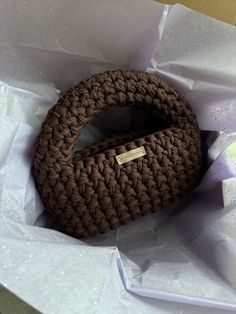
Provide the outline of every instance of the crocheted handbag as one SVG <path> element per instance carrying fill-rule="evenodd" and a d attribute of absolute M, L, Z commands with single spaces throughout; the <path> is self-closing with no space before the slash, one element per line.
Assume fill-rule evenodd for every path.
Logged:
<path fill-rule="evenodd" d="M 149 73 L 127 70 L 117 70 L 95 75 L 71 89 L 50 109 L 35 143 L 34 174 L 37 189 L 46 207 L 60 227 L 65 232 L 79 238 L 93 236 L 128 223 L 137 218 L 156 211 L 172 204 L 198 184 L 202 174 L 202 157 L 200 131 L 195 117 L 189 104 L 171 87 L 157 76 Z M 78 152 L 74 152 L 74 146 L 83 128 L 99 113 L 115 106 L 126 106 L 128 105 L 149 109 L 167 122 L 169 127 L 164 130 L 141 136 L 130 134 L 117 136 L 92 145 Z"/>

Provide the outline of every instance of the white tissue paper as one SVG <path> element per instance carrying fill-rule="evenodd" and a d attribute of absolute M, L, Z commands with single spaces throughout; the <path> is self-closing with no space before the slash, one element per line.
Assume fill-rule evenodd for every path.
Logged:
<path fill-rule="evenodd" d="M 10 0 L 1 2 L 0 19 L 0 283 L 19 297 L 43 313 L 100 313 L 104 314 L 117 313 L 226 313 L 236 311 L 236 134 L 235 116 L 236 112 L 236 31 L 234 27 L 199 14 L 180 5 L 168 6 L 149 1 L 133 0 L 126 1 L 104 0 L 57 0 L 25 1 Z M 52 224 L 35 189 L 31 171 L 33 145 L 40 126 L 48 110 L 67 89 L 92 74 L 115 68 L 129 68 L 149 71 L 160 76 L 178 89 L 192 105 L 202 130 L 209 131 L 207 137 L 209 168 L 200 185 L 192 195 L 177 205 L 178 210 L 170 208 L 138 220 L 115 231 L 83 242 L 52 229 Z M 82 146 L 100 136 L 99 123 L 90 126 L 80 138 Z M 124 125 L 128 115 L 120 112 L 118 117 Z"/>

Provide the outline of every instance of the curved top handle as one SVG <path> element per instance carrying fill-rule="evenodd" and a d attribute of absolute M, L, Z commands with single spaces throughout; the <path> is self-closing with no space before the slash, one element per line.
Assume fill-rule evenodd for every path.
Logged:
<path fill-rule="evenodd" d="M 45 144 L 55 146 L 55 150 L 49 150 L 58 153 L 57 147 L 67 157 L 67 153 L 75 143 L 82 129 L 99 113 L 115 106 L 123 106 L 127 105 L 131 106 L 148 107 L 151 111 L 156 112 L 162 117 L 169 122 L 171 126 L 185 130 L 190 136 L 195 137 L 196 131 L 198 127 L 195 116 L 190 106 L 175 90 L 156 75 L 138 71 L 126 70 L 116 70 L 114 71 L 108 71 L 101 74 L 97 74 L 88 79 L 83 81 L 75 87 L 71 88 L 63 97 L 59 99 L 58 103 L 50 109 L 47 117 L 42 126 L 43 132 L 41 136 L 42 141 L 45 141 Z M 50 131 L 53 129 L 53 137 Z"/>

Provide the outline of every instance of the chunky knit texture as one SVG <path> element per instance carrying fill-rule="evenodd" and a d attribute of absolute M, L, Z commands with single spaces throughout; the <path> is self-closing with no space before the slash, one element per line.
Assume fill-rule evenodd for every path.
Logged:
<path fill-rule="evenodd" d="M 34 176 L 37 188 L 48 210 L 60 227 L 65 232 L 79 238 L 93 236 L 128 223 L 135 219 L 170 205 L 196 186 L 201 178 L 202 170 L 202 158 L 200 133 L 196 119 L 189 104 L 171 87 L 156 75 L 130 70 L 117 70 L 95 75 L 69 90 L 49 111 L 35 144 L 34 169 Z M 162 131 L 158 131 L 149 135 L 140 136 L 129 134 L 116 136 L 99 143 L 90 146 L 79 152 L 74 152 L 74 147 L 82 129 L 99 113 L 115 106 L 128 106 L 146 107 L 167 121 L 170 127 Z M 116 161 L 115 156 L 144 145 L 147 155 L 120 165 Z"/>

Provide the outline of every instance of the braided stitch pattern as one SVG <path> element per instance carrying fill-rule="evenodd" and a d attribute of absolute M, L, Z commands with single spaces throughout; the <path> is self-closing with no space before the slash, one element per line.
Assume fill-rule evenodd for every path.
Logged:
<path fill-rule="evenodd" d="M 37 189 L 48 210 L 65 232 L 79 238 L 92 236 L 114 229 L 139 217 L 168 206 L 173 203 L 198 184 L 202 173 L 202 158 L 200 133 L 196 119 L 189 104 L 169 85 L 155 75 L 142 72 L 126 70 L 117 70 L 95 75 L 71 89 L 50 109 L 35 143 L 34 174 Z M 148 108 L 169 122 L 170 128 L 148 135 L 134 138 L 131 134 L 113 137 L 74 153 L 74 146 L 81 131 L 98 113 L 115 106 L 125 106 L 127 105 Z M 141 146 L 145 147 L 146 155 L 121 165 L 117 163 L 115 156 Z"/>

